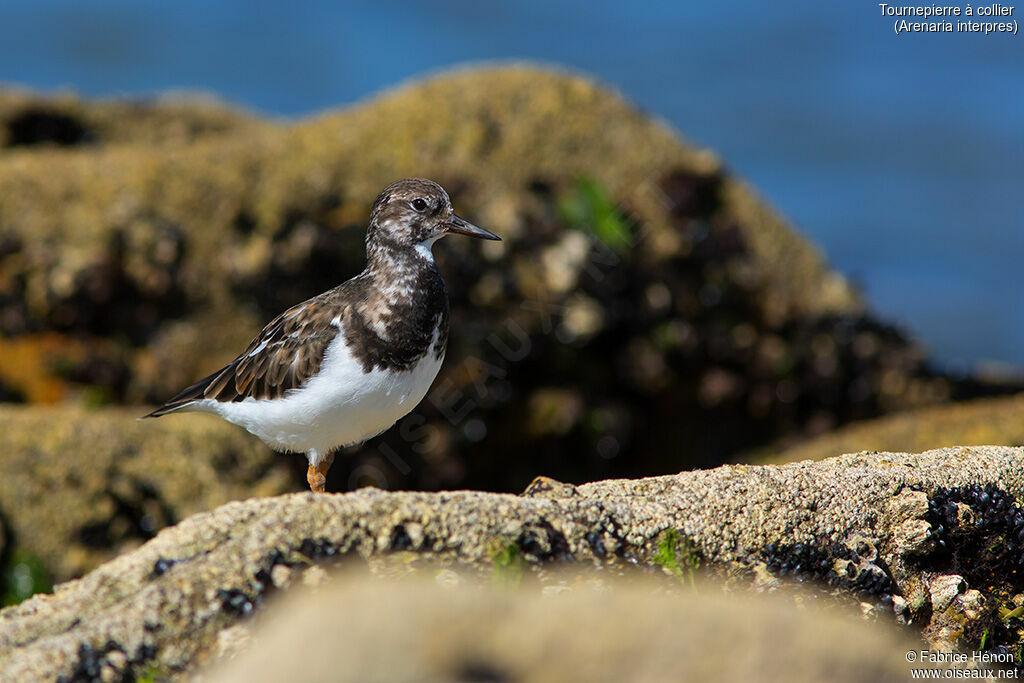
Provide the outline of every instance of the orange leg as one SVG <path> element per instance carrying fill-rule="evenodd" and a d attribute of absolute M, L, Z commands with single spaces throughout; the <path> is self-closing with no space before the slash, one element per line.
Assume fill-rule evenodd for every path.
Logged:
<path fill-rule="evenodd" d="M 316 466 L 309 464 L 307 472 L 307 478 L 311 491 L 315 493 L 325 493 L 326 475 L 334 460 L 334 454 L 330 453 Z"/>

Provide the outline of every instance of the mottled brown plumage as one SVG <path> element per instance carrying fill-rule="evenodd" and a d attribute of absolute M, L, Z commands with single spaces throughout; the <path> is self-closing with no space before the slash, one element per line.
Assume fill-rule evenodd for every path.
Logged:
<path fill-rule="evenodd" d="M 328 346 L 343 328 L 350 351 L 368 372 L 373 369 L 408 370 L 429 351 L 436 329 L 439 336 L 433 352 L 441 358 L 447 342 L 449 313 L 445 286 L 436 267 L 420 268 L 411 288 L 379 290 L 373 275 L 365 273 L 331 290 L 289 309 L 270 322 L 239 356 L 226 366 L 184 390 L 151 415 L 160 416 L 196 400 L 241 401 L 248 397 L 259 399 L 282 397 L 287 390 L 299 388 L 319 370 Z"/>
<path fill-rule="evenodd" d="M 423 397 L 444 356 L 448 334 L 449 312 L 445 285 L 430 253 L 433 242 L 451 232 L 489 239 L 499 238 L 454 214 L 447 193 L 433 181 L 412 178 L 391 183 L 375 200 L 367 233 L 367 265 L 362 273 L 337 287 L 290 308 L 270 322 L 234 361 L 189 387 L 146 417 L 156 417 L 182 409 L 212 412 L 241 425 L 277 449 L 305 451 L 310 461 L 308 480 L 313 491 L 322 491 L 334 448 L 363 440 L 385 429 Z"/>

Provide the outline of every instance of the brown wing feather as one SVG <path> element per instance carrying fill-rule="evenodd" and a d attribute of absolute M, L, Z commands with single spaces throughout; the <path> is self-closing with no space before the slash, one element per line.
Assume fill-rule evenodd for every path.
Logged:
<path fill-rule="evenodd" d="M 223 402 L 243 400 L 248 397 L 259 398 L 279 398 L 288 390 L 297 388 L 318 372 L 327 348 L 340 330 L 330 321 L 343 313 L 344 307 L 340 301 L 332 301 L 329 292 L 289 309 L 270 322 L 239 356 L 225 367 L 185 389 L 160 408 L 145 417 L 155 417 L 171 412 L 194 401 L 206 398 Z"/>

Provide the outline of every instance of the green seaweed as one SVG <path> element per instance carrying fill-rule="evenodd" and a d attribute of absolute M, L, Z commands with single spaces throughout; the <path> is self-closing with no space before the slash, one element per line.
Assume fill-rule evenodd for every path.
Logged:
<path fill-rule="evenodd" d="M 683 583 L 688 582 L 692 587 L 696 587 L 695 575 L 700 566 L 701 560 L 700 552 L 695 543 L 688 537 L 679 533 L 674 529 L 668 529 L 662 535 L 658 542 L 657 551 L 653 556 L 652 561 L 666 571 L 674 575 Z"/>
<path fill-rule="evenodd" d="M 153 662 L 143 667 L 136 672 L 134 680 L 138 683 L 161 683 L 172 679 L 165 667 Z"/>
<path fill-rule="evenodd" d="M 495 585 L 512 588 L 517 587 L 522 580 L 525 564 L 521 549 L 514 543 L 504 543 L 499 540 L 496 540 L 490 544 L 489 553 L 492 563 L 492 581 Z"/>
<path fill-rule="evenodd" d="M 620 253 L 630 246 L 632 241 L 628 219 L 619 210 L 608 190 L 598 181 L 589 177 L 580 177 L 570 190 L 558 200 L 558 212 L 561 220 L 571 227 L 589 232 L 615 251 Z"/>
<path fill-rule="evenodd" d="M 1012 610 L 1004 606 L 999 606 L 999 618 L 1005 622 L 1013 618 L 1019 618 L 1024 615 L 1024 606 L 1019 606 Z"/>

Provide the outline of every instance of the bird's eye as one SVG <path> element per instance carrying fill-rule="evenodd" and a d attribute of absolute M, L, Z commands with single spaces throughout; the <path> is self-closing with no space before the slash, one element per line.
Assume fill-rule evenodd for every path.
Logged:
<path fill-rule="evenodd" d="M 416 211 L 421 212 L 425 211 L 428 205 L 426 201 L 422 198 L 417 198 L 412 201 L 412 206 Z"/>

